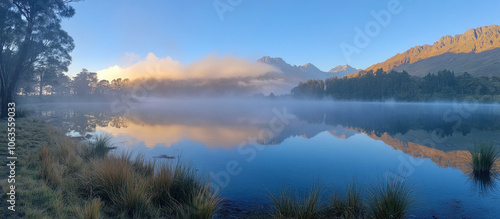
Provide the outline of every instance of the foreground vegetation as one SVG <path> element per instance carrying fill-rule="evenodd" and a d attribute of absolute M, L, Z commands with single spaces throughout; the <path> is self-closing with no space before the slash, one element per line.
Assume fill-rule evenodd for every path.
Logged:
<path fill-rule="evenodd" d="M 313 218 L 378 218 L 382 219 L 391 218 L 404 218 L 408 216 L 410 208 L 415 204 L 414 199 L 414 194 L 411 187 L 405 182 L 401 180 L 382 180 L 369 187 L 364 190 L 360 188 L 356 181 L 347 184 L 343 195 L 336 192 L 329 194 L 329 201 L 324 201 L 323 192 L 319 186 L 315 185 L 307 195 L 301 196 L 296 192 L 289 188 L 284 188 L 281 192 L 276 195 L 272 195 L 271 199 L 274 207 L 273 218 L 302 218 L 306 219 Z"/>
<path fill-rule="evenodd" d="M 140 156 L 133 157 L 129 154 L 108 153 L 113 149 L 108 136 L 99 136 L 96 141 L 87 145 L 66 137 L 63 133 L 36 119 L 20 119 L 16 125 L 19 162 L 16 187 L 17 197 L 16 212 L 6 212 L 6 207 L 2 206 L 2 215 L 10 214 L 15 217 L 31 218 L 211 218 L 215 212 L 220 201 L 219 196 L 209 189 L 207 182 L 197 175 L 194 169 L 187 165 L 181 163 L 173 164 L 157 164 Z M 7 193 L 7 187 L 6 180 L 2 180 L 3 194 Z M 6 156 L 6 151 L 2 151 L 2 156 Z"/>
<path fill-rule="evenodd" d="M 476 175 L 483 175 L 488 176 L 495 171 L 495 163 L 498 158 L 498 153 L 494 147 L 493 142 L 482 142 L 475 146 L 474 150 L 471 153 L 471 157 L 469 162 L 472 169 L 472 173 Z"/>
<path fill-rule="evenodd" d="M 477 144 L 471 152 L 468 161 L 470 169 L 469 177 L 475 185 L 478 191 L 482 194 L 486 194 L 496 190 L 497 188 L 496 180 L 499 178 L 499 170 L 497 166 L 498 159 L 499 153 L 495 148 L 492 142 L 482 142 Z"/>

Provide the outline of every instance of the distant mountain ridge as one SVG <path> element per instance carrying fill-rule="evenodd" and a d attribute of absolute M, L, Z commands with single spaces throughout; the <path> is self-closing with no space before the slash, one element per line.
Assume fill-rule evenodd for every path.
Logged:
<path fill-rule="evenodd" d="M 393 69 L 399 71 L 406 70 L 410 75 L 423 76 L 430 72 L 434 73 L 440 70 L 446 69 L 458 72 L 467 72 L 473 75 L 483 75 L 500 74 L 500 38 L 500 25 L 490 25 L 467 30 L 462 34 L 458 34 L 454 36 L 447 35 L 442 37 L 436 42 L 431 45 L 426 44 L 421 46 L 415 46 L 402 53 L 399 53 L 383 62 L 375 64 L 360 72 L 347 76 L 350 77 L 356 76 L 370 70 L 376 70 L 381 68 L 388 71 Z"/>
<path fill-rule="evenodd" d="M 337 66 L 329 71 L 330 73 L 334 73 L 334 76 L 336 76 L 340 78 L 345 76 L 346 75 L 352 74 L 361 70 L 362 69 L 357 69 L 352 67 L 347 64 L 343 65 L 341 65 Z"/>
<path fill-rule="evenodd" d="M 314 65 L 310 63 L 298 66 L 289 64 L 282 59 L 278 57 L 273 57 L 265 56 L 260 59 L 256 61 L 259 62 L 271 65 L 281 70 L 285 76 L 291 79 L 297 80 L 297 84 L 300 81 L 305 81 L 311 79 L 318 79 L 325 80 L 326 78 L 335 77 L 335 76 L 340 77 L 359 71 L 359 69 L 356 69 L 348 65 L 340 65 L 334 68 L 327 72 L 322 71 Z"/>

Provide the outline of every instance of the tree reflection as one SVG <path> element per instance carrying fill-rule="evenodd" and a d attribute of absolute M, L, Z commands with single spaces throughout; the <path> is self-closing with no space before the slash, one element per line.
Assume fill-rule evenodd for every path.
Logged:
<path fill-rule="evenodd" d="M 78 105 L 75 106 L 63 106 L 58 108 L 58 110 L 50 110 L 40 109 L 38 115 L 42 118 L 49 121 L 59 127 L 60 127 L 69 132 L 71 131 L 80 133 L 81 135 L 85 135 L 88 133 L 95 132 L 97 127 L 107 127 L 109 126 L 117 128 L 124 128 L 128 127 L 128 121 L 122 114 L 113 114 L 107 105 L 102 106 L 98 105 L 91 108 Z"/>

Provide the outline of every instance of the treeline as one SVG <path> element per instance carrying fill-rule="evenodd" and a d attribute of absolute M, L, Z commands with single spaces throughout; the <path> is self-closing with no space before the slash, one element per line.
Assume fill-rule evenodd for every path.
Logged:
<path fill-rule="evenodd" d="M 34 75 L 36 76 L 22 80 L 17 90 L 17 95 L 30 96 L 41 96 L 45 95 L 56 96 L 67 96 L 72 95 L 81 96 L 104 95 L 115 95 L 126 91 L 130 88 L 131 84 L 129 79 L 124 79 L 118 78 L 111 81 L 105 80 L 99 80 L 97 73 L 90 72 L 86 69 L 84 69 L 74 77 L 70 77 L 62 73 L 54 74 Z"/>
<path fill-rule="evenodd" d="M 456 76 L 455 73 L 447 70 L 440 71 L 435 74 L 429 74 L 422 78 L 409 75 L 406 71 L 400 72 L 393 71 L 387 72 L 380 69 L 375 72 L 371 70 L 361 76 L 350 78 L 329 78 L 324 81 L 320 80 L 309 80 L 300 84 L 291 90 L 291 95 L 296 98 L 331 98 L 341 100 L 357 100 L 380 101 L 389 100 L 412 101 L 453 100 L 469 100 L 488 101 L 500 101 L 500 76 L 484 77 L 474 77 L 467 73 Z"/>

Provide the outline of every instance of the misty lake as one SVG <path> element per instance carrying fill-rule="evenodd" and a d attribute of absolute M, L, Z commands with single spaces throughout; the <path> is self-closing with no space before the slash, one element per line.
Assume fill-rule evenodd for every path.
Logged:
<path fill-rule="evenodd" d="M 299 191 L 308 191 L 313 184 L 320 184 L 327 190 L 342 190 L 345 184 L 354 178 L 362 185 L 369 185 L 382 177 L 403 177 L 414 186 L 418 205 L 410 213 L 416 217 L 463 218 L 493 218 L 500 214 L 500 192 L 497 188 L 498 179 L 487 182 L 477 181 L 469 177 L 470 170 L 465 159 L 475 142 L 493 141 L 496 148 L 500 150 L 500 106 L 492 104 L 425 103 L 376 103 L 317 101 L 221 100 L 166 100 L 147 101 L 128 108 L 126 114 L 113 112 L 109 104 L 32 104 L 26 106 L 35 110 L 36 115 L 66 130 L 69 135 L 84 138 L 104 133 L 111 134 L 118 153 L 124 151 L 142 154 L 159 162 L 175 162 L 179 160 L 193 165 L 199 173 L 209 177 L 232 208 L 265 208 L 269 203 L 269 195 L 284 186 L 291 186 Z M 168 158 L 154 158 L 162 155 Z"/>

